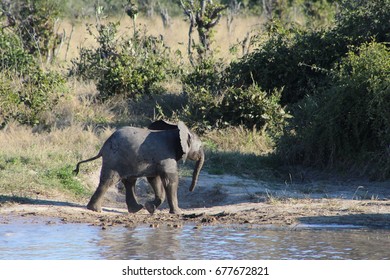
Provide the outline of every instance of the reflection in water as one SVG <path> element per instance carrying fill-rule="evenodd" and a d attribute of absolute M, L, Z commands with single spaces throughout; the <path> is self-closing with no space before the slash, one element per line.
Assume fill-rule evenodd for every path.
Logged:
<path fill-rule="evenodd" d="M 102 257 L 105 259 L 178 259 L 177 253 L 185 249 L 180 239 L 183 234 L 181 229 L 175 229 L 167 227 L 161 230 L 161 228 L 138 227 L 129 229 L 119 228 L 114 228 L 105 231 L 101 231 L 99 235 L 101 238 L 97 245 L 107 247 L 107 250 L 101 252 Z"/>
<path fill-rule="evenodd" d="M 233 228 L 219 227 L 204 227 L 200 229 L 195 229 L 189 225 L 182 228 L 172 228 L 168 227 L 156 228 L 139 227 L 125 230 L 118 228 L 100 232 L 101 239 L 99 245 L 105 246 L 106 250 L 101 253 L 104 259 L 390 259 L 390 231 L 378 230 L 374 231 L 345 229 L 310 230 L 306 229 L 288 230 L 253 229 L 244 227 Z"/>
<path fill-rule="evenodd" d="M 82 224 L 55 224 L 51 225 L 24 223 L 0 225 L 0 259 L 390 259 L 390 230 L 334 229 L 308 229 L 282 230 L 262 228 L 209 226 L 198 228 L 189 225 L 179 228 L 164 226 L 157 228 L 151 228 L 144 226 L 132 228 L 114 227 L 106 230 Z"/>
<path fill-rule="evenodd" d="M 37 259 L 42 260 L 53 259 L 57 260 L 68 259 L 94 259 L 102 248 L 95 247 L 98 240 L 99 228 L 92 227 L 80 224 L 56 224 L 48 225 L 40 223 L 23 223 L 17 222 L 13 224 L 0 224 L 0 259 L 12 260 L 19 259 L 26 260 Z"/>

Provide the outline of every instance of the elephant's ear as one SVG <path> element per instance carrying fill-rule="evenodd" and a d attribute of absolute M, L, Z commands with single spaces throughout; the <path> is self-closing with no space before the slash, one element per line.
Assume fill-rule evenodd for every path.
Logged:
<path fill-rule="evenodd" d="M 169 130 L 178 129 L 178 125 L 171 123 L 168 122 L 163 120 L 159 120 L 152 123 L 148 126 L 148 129 L 153 130 Z"/>
<path fill-rule="evenodd" d="M 191 133 L 185 124 L 181 121 L 179 121 L 178 124 L 180 141 L 181 147 L 183 154 L 182 158 L 184 162 L 185 161 L 189 152 L 192 139 L 191 138 Z"/>

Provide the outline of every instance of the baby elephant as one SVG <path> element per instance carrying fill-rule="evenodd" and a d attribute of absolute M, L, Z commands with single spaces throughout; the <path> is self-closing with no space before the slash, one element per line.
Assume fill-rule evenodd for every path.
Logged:
<path fill-rule="evenodd" d="M 126 189 L 126 202 L 129 213 L 135 213 L 144 207 L 137 202 L 135 191 L 137 177 L 146 177 L 155 192 L 155 199 L 145 203 L 145 207 L 152 215 L 158 206 L 160 206 L 167 197 L 171 213 L 180 213 L 177 196 L 178 184 L 178 170 L 177 161 L 189 159 L 196 161 L 191 184 L 189 191 L 193 191 L 197 182 L 199 174 L 204 162 L 205 157 L 201 142 L 198 136 L 189 130 L 184 123 L 180 122 L 176 125 L 161 120 L 153 123 L 147 128 L 124 127 L 114 132 L 106 141 L 97 155 L 89 159 L 78 162 L 74 173 L 78 175 L 80 164 L 94 160 L 102 157 L 102 165 L 99 185 L 86 207 L 91 210 L 100 212 L 102 199 L 109 186 L 121 179 Z"/>

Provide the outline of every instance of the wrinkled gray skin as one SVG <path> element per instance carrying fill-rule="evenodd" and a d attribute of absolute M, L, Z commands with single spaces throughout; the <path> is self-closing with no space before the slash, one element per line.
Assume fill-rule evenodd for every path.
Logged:
<path fill-rule="evenodd" d="M 126 204 L 130 213 L 135 213 L 144 207 L 136 201 L 135 188 L 137 177 L 146 177 L 155 192 L 155 199 L 145 203 L 145 207 L 152 215 L 158 206 L 160 206 L 167 196 L 170 209 L 170 213 L 180 213 L 177 196 L 178 182 L 178 170 L 177 161 L 189 159 L 196 161 L 190 191 L 193 191 L 198 179 L 199 174 L 204 162 L 204 153 L 201 142 L 197 135 L 190 131 L 183 122 L 179 122 L 178 125 L 171 124 L 164 121 L 156 121 L 147 128 L 124 127 L 114 132 L 106 141 L 100 151 L 96 156 L 78 163 L 73 173 L 78 174 L 80 164 L 102 157 L 103 159 L 99 184 L 95 192 L 89 202 L 87 208 L 94 211 L 101 212 L 101 202 L 104 195 L 108 188 L 114 183 L 121 180 L 126 188 Z"/>

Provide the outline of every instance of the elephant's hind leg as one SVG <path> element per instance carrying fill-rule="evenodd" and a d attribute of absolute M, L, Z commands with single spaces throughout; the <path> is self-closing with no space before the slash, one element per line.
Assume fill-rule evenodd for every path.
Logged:
<path fill-rule="evenodd" d="M 137 178 L 129 177 L 131 178 L 122 179 L 122 181 L 125 187 L 126 191 L 126 203 L 128 208 L 128 212 L 131 213 L 135 213 L 139 211 L 143 208 L 143 206 L 137 202 L 135 191 L 136 182 Z"/>
<path fill-rule="evenodd" d="M 145 207 L 151 215 L 164 201 L 166 196 L 164 188 L 160 177 L 158 176 L 156 177 L 147 177 L 148 181 L 151 185 L 155 193 L 155 198 L 153 201 L 149 201 L 145 203 Z"/>
<path fill-rule="evenodd" d="M 87 206 L 87 209 L 94 211 L 101 212 L 101 202 L 104 195 L 108 189 L 113 183 L 113 182 L 119 178 L 117 173 L 115 171 L 109 170 L 111 171 L 106 171 L 102 168 L 99 185 L 98 186 L 95 192 L 91 198 Z"/>

